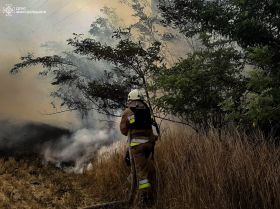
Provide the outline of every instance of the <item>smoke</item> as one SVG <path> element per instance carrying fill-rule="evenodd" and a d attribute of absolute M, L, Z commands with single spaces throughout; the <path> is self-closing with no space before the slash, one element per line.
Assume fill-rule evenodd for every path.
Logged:
<path fill-rule="evenodd" d="M 62 136 L 66 137 L 71 135 L 71 131 L 66 129 L 45 124 L 40 123 L 24 122 L 15 122 L 5 120 L 7 121 L 0 121 L 0 154 L 7 157 L 11 156 L 20 157 L 39 154 L 42 150 L 42 145 L 47 143 L 51 144 L 56 142 Z"/>
<path fill-rule="evenodd" d="M 60 1 L 48 0 L 44 1 L 0 0 L 0 26 L 1 30 L 0 35 L 0 113 L 0 119 L 26 120 L 39 121 L 45 123 L 56 125 L 62 125 L 68 127 L 76 127 L 80 126 L 79 120 L 74 112 L 69 112 L 59 115 L 46 116 L 40 113 L 47 113 L 54 112 L 50 104 L 49 93 L 54 90 L 47 80 L 36 79 L 36 75 L 42 66 L 37 66 L 28 72 L 27 71 L 17 76 L 10 76 L 9 71 L 15 63 L 20 62 L 20 57 L 25 56 L 29 52 L 34 53 L 35 56 L 42 56 L 69 50 L 67 46 L 66 40 L 71 37 L 73 32 L 86 34 L 92 22 L 101 14 L 100 9 L 106 5 L 117 8 L 123 19 L 129 21 L 132 19 L 127 11 L 130 8 L 125 7 L 117 1 L 111 1 L 107 0 L 101 1 L 95 0 L 87 1 L 65 0 Z M 29 10 L 45 10 L 48 14 L 36 15 L 14 15 L 11 17 L 6 17 L 2 12 L 2 8 L 7 4 L 11 4 L 16 7 L 25 7 Z M 84 68 L 85 76 L 93 76 L 89 73 L 91 69 L 102 68 L 101 64 L 93 67 L 86 63 Z"/>
<path fill-rule="evenodd" d="M 34 155 L 42 157 L 44 163 L 52 163 L 66 170 L 81 173 L 88 166 L 90 161 L 94 158 L 99 148 L 110 144 L 116 139 L 117 133 L 114 127 L 104 128 L 99 124 L 93 123 L 94 119 L 101 119 L 101 116 L 95 112 L 91 112 L 85 117 L 80 117 L 78 112 L 68 121 L 74 121 L 79 124 L 66 126 L 68 125 L 62 124 L 66 127 L 71 127 L 76 129 L 71 131 L 57 127 L 39 123 L 31 122 L 26 123 L 16 122 L 0 122 L 0 153 L 6 156 L 15 156 L 20 157 Z M 92 62 L 81 56 L 71 53 L 70 49 L 64 46 L 63 42 L 55 40 L 43 42 L 38 50 L 39 54 L 58 54 L 72 61 L 78 68 L 77 73 L 80 79 L 85 81 L 98 79 L 103 76 L 104 69 L 109 70 L 113 67 L 110 64 L 102 61 Z M 69 86 L 61 86 L 60 90 L 62 94 L 70 96 L 79 100 L 82 99 L 80 93 L 74 88 L 69 90 Z M 97 40 L 105 40 L 113 45 L 111 36 L 115 28 L 108 27 L 109 32 L 106 37 L 95 34 Z M 17 98 L 18 92 L 16 92 L 10 100 L 6 100 L 5 107 L 9 107 L 12 102 Z M 44 88 L 46 94 L 37 93 L 46 100 L 48 92 L 56 88 Z M 11 95 L 11 90 L 4 87 L 6 95 Z M 47 87 L 48 80 L 41 85 L 40 80 L 39 85 L 43 87 Z M 38 119 L 46 122 L 46 118 L 51 116 L 46 116 Z M 36 104 L 38 109 L 38 102 L 43 99 L 35 99 Z M 8 113 L 4 118 L 11 118 L 11 113 Z M 14 113 L 16 121 L 19 118 L 18 113 Z M 28 91 L 21 91 L 25 98 Z M 31 106 L 31 100 L 28 100 L 26 106 Z M 61 119 L 58 115 L 59 120 L 56 124 L 61 124 Z M 27 120 L 32 120 L 35 118 L 33 115 Z M 41 112 L 51 112 L 55 110 L 49 110 Z M 20 110 L 24 108 L 16 106 Z M 37 89 L 32 86 L 31 90 Z M 10 65 L 4 68 L 9 69 Z M 19 81 L 14 81 L 18 85 Z M 20 101 L 25 101 L 22 97 Z M 95 30 L 91 30 L 92 34 L 95 31 Z M 7 113 L 6 108 L 3 112 Z M 24 113 L 29 112 L 25 109 Z M 2 86 L 8 86 L 8 83 Z M 4 98 L 1 94 L 0 98 Z"/>
<path fill-rule="evenodd" d="M 74 131 L 72 131 L 62 128 L 39 123 L 35 123 L 27 122 L 23 123 L 7 121 L 0 121 L 0 157 L 14 157 L 18 159 L 29 157 L 41 157 L 44 164 L 45 163 L 51 163 L 67 171 L 72 172 L 81 173 L 90 166 L 90 161 L 94 159 L 98 151 L 101 147 L 109 145 L 117 140 L 117 132 L 113 128 L 101 129 L 87 129 L 85 128 Z"/>
<path fill-rule="evenodd" d="M 100 147 L 108 145 L 115 141 L 116 132 L 112 128 L 111 130 L 105 129 L 101 130 L 87 129 L 80 129 L 75 132 L 69 137 L 65 136 L 60 138 L 55 144 L 47 144 L 43 152 L 45 162 L 49 162 L 53 163 L 59 167 L 66 169 L 67 171 L 71 171 L 77 173 L 83 173 L 85 169 L 89 167 L 91 161 L 96 155 Z"/>

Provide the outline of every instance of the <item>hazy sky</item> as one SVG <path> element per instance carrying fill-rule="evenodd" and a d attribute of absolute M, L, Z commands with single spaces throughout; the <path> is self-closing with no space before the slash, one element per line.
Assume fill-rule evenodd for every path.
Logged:
<path fill-rule="evenodd" d="M 9 71 L 15 63 L 19 62 L 19 58 L 27 54 L 27 52 L 32 52 L 36 55 L 45 55 L 50 52 L 40 45 L 48 42 L 55 41 L 60 49 L 66 46 L 66 39 L 72 37 L 72 33 L 87 33 L 93 20 L 100 14 L 100 9 L 106 5 L 117 9 L 124 20 L 130 21 L 131 17 L 125 6 L 120 4 L 117 0 L 0 0 L 0 119 L 30 120 L 56 124 L 71 127 L 78 124 L 74 113 L 68 113 L 51 116 L 47 116 L 42 113 L 53 112 L 50 102 L 49 93 L 53 87 L 45 80 L 39 79 L 36 74 L 36 70 L 25 71 L 19 75 L 13 76 L 9 75 Z M 2 11 L 9 7 L 16 8 L 23 8 L 27 11 L 46 11 L 46 14 L 12 14 L 8 16 Z"/>

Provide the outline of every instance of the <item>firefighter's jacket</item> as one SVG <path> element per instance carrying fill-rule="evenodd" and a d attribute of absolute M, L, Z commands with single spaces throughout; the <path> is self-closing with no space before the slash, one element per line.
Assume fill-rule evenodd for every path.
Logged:
<path fill-rule="evenodd" d="M 152 142 L 156 140 L 156 139 L 153 133 L 152 126 L 148 127 L 150 128 L 142 129 L 135 129 L 131 128 L 130 123 L 134 121 L 131 120 L 133 120 L 134 114 L 131 108 L 147 109 L 148 107 L 144 102 L 140 101 L 136 100 L 138 101 L 131 101 L 127 104 L 127 108 L 123 112 L 120 124 L 120 130 L 123 135 L 127 136 L 130 130 L 130 138 L 133 139 L 137 138 L 138 139 L 144 139 L 148 140 Z"/>

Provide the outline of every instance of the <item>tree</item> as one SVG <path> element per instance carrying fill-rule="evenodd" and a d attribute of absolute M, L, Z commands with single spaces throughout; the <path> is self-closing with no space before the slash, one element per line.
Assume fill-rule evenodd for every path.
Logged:
<path fill-rule="evenodd" d="M 104 7 L 102 10 L 104 16 L 96 19 L 91 25 L 89 32 L 91 37 L 87 38 L 82 34 L 76 34 L 66 42 L 74 48 L 74 50 L 49 56 L 37 57 L 30 53 L 26 56 L 21 58 L 23 61 L 15 65 L 10 73 L 19 73 L 23 68 L 27 68 L 33 65 L 40 65 L 44 68 L 39 74 L 43 76 L 48 76 L 53 79 L 51 84 L 57 86 L 57 89 L 50 94 L 55 98 L 59 98 L 61 107 L 67 108 L 61 111 L 77 110 L 85 114 L 92 109 L 96 110 L 100 113 L 111 116 L 119 116 L 118 111 L 126 106 L 127 95 L 132 88 L 143 88 L 147 90 L 148 83 L 151 76 L 151 71 L 156 69 L 161 59 L 159 53 L 161 49 L 160 43 L 155 40 L 149 42 L 149 44 L 144 43 L 144 39 L 137 40 L 131 31 L 141 27 L 143 21 L 148 21 L 149 17 L 144 13 L 143 8 L 136 0 L 131 6 L 135 12 L 135 16 L 139 16 L 139 21 L 133 25 L 122 29 L 117 27 L 125 27 L 112 8 Z M 142 35 L 150 36 L 151 33 Z"/>
<path fill-rule="evenodd" d="M 159 41 L 165 34 L 158 34 L 154 26 L 162 24 L 157 17 L 146 13 L 143 6 L 148 1 L 145 0 L 141 1 L 133 1 L 128 3 L 134 11 L 134 15 L 139 18 L 137 22 L 129 26 L 124 26 L 112 8 L 105 7 L 101 10 L 106 16 L 97 18 L 91 25 L 89 32 L 92 37 L 86 38 L 81 34 L 74 34 L 74 37 L 68 40 L 68 44 L 74 47 L 73 51 L 69 51 L 65 53 L 60 53 L 51 56 L 35 57 L 32 53 L 22 58 L 22 62 L 15 65 L 11 72 L 18 73 L 24 68 L 34 65 L 42 65 L 43 69 L 39 74 L 53 78 L 52 84 L 58 87 L 56 91 L 51 94 L 54 98 L 59 98 L 61 101 L 61 107 L 67 107 L 65 111 L 70 110 L 78 110 L 84 114 L 90 110 L 94 109 L 103 114 L 114 116 L 118 116 L 118 111 L 125 107 L 128 92 L 134 88 L 144 88 L 147 95 L 150 95 L 148 91 L 149 82 L 152 81 L 153 72 L 160 68 L 160 63 L 162 59 L 162 46 Z M 127 28 L 118 28 L 118 26 Z M 165 41 L 171 41 L 171 39 Z"/>
<path fill-rule="evenodd" d="M 15 65 L 11 72 L 16 73 L 23 68 L 34 65 L 40 64 L 46 69 L 40 73 L 44 75 L 53 74 L 54 78 L 52 84 L 60 87 L 65 85 L 69 88 L 64 92 L 64 88 L 60 88 L 51 94 L 61 99 L 63 103 L 60 105 L 65 105 L 69 108 L 87 112 L 89 109 L 94 109 L 101 113 L 109 115 L 115 115 L 118 110 L 125 107 L 128 93 L 132 88 L 142 88 L 147 89 L 147 79 L 152 71 L 159 67 L 156 65 L 162 60 L 158 55 L 160 48 L 160 43 L 156 42 L 150 47 L 146 49 L 142 48 L 141 43 L 135 43 L 127 38 L 122 38 L 118 34 L 116 38 L 120 41 L 114 46 L 110 46 L 102 43 L 91 38 L 84 38 L 80 35 L 75 35 L 74 38 L 68 40 L 68 44 L 74 47 L 74 53 L 80 55 L 85 56 L 90 60 L 97 61 L 104 60 L 110 64 L 112 68 L 104 71 L 101 77 L 92 80 L 79 74 L 79 66 L 74 63 L 68 56 L 62 57 L 57 55 L 34 58 L 31 54 L 22 58 L 22 62 Z"/>
<path fill-rule="evenodd" d="M 210 43 L 210 40 L 204 37 L 204 47 L 200 50 L 189 54 L 187 58 L 182 60 L 170 69 L 166 69 L 159 72 L 156 83 L 158 87 L 163 89 L 163 95 L 157 99 L 158 107 L 164 107 L 165 111 L 172 114 L 193 125 L 196 130 L 202 130 L 207 131 L 211 127 L 221 130 L 222 127 L 233 119 L 229 116 L 230 112 L 225 107 L 225 102 L 232 104 L 231 109 L 238 110 L 240 103 L 240 99 L 245 91 L 245 77 L 240 73 L 244 67 L 241 61 L 242 54 L 231 46 L 226 47 L 219 42 Z"/>
<path fill-rule="evenodd" d="M 211 35 L 213 39 L 220 40 L 235 44 L 237 49 L 244 54 L 243 59 L 251 69 L 244 72 L 248 78 L 247 87 L 241 107 L 239 122 L 248 127 L 257 127 L 263 130 L 268 130 L 279 123 L 280 115 L 280 68 L 280 39 L 279 35 L 280 25 L 279 17 L 280 13 L 280 3 L 276 0 L 267 0 L 263 1 L 251 0 L 224 0 L 226 1 L 214 0 L 210 1 L 206 0 L 200 0 L 196 1 L 188 0 L 178 0 L 166 1 L 162 0 L 160 7 L 166 23 L 180 29 L 183 34 L 188 37 L 197 36 L 202 33 L 207 33 Z"/>

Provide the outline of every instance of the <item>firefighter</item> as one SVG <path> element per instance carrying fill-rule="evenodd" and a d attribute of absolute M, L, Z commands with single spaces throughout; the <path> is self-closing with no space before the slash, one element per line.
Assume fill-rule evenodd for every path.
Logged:
<path fill-rule="evenodd" d="M 131 152 L 135 162 L 137 182 L 138 192 L 138 199 L 141 205 L 149 207 L 153 205 L 155 200 L 155 170 L 154 166 L 153 159 L 154 148 L 157 137 L 153 132 L 152 125 L 153 125 L 153 121 L 151 117 L 151 111 L 147 104 L 144 101 L 144 97 L 142 93 L 137 89 L 131 91 L 128 96 L 128 100 L 127 107 L 123 112 L 120 124 L 120 129 L 122 134 L 128 137 L 128 143 L 131 149 Z M 129 166 L 129 155 L 127 151 L 126 157 L 126 161 Z"/>

